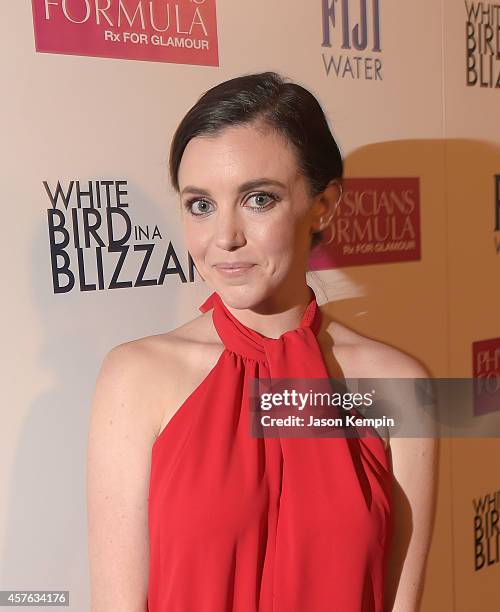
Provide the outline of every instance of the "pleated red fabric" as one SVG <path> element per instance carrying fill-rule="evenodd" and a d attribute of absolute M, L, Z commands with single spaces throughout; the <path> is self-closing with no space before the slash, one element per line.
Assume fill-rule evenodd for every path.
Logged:
<path fill-rule="evenodd" d="M 227 308 L 216 291 L 198 309 L 203 312 L 212 309 L 213 323 L 225 347 L 214 368 L 179 408 L 157 438 L 152 448 L 149 504 L 150 560 L 148 594 L 148 612 L 383 612 L 384 571 L 389 538 L 391 511 L 391 472 L 389 458 L 382 440 L 377 437 L 351 438 L 257 438 L 249 432 L 249 395 L 251 378 L 329 378 L 316 336 L 321 326 L 321 312 L 311 287 L 311 298 L 298 328 L 286 332 L 276 339 L 268 338 L 242 324 Z"/>

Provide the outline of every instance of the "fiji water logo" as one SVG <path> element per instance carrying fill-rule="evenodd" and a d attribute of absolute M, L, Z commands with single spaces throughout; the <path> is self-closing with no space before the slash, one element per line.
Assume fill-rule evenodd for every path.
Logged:
<path fill-rule="evenodd" d="M 382 58 L 380 0 L 362 0 L 355 2 L 351 0 L 322 0 L 322 47 L 336 47 L 338 51 L 330 54 L 322 53 L 323 64 L 327 76 L 331 75 L 340 78 L 346 78 L 368 80 L 382 80 L 383 59 Z"/>

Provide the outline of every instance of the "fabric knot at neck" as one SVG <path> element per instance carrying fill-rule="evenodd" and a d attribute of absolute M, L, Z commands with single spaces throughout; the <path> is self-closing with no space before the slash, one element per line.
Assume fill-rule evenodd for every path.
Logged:
<path fill-rule="evenodd" d="M 328 375 L 316 337 L 321 326 L 322 314 L 313 291 L 310 286 L 310 299 L 301 319 L 299 326 L 282 334 L 279 338 L 270 338 L 246 326 L 233 315 L 228 309 L 217 292 L 213 292 L 199 308 L 200 312 L 205 312 L 213 308 L 212 319 L 217 332 L 226 349 L 246 358 L 266 362 L 269 367 L 269 375 L 275 377 L 319 377 L 328 377 Z"/>

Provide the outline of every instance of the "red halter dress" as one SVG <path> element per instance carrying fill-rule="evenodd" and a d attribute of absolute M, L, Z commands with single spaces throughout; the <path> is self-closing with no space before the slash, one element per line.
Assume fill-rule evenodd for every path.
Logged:
<path fill-rule="evenodd" d="M 198 308 L 203 312 L 212 309 L 213 323 L 225 347 L 213 369 L 180 407 L 152 445 L 149 497 L 149 526 L 150 542 L 148 612 L 383 612 L 384 575 L 390 528 L 392 475 L 388 455 L 381 437 L 282 438 L 252 437 L 249 428 L 249 387 L 251 378 L 329 378 L 316 336 L 321 324 L 321 312 L 311 287 L 311 298 L 299 327 L 282 334 L 278 339 L 268 338 L 242 324 L 226 307 L 216 291 Z"/>

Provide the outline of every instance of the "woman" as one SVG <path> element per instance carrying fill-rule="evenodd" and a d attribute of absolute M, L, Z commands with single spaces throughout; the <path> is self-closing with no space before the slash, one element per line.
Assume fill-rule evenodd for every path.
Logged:
<path fill-rule="evenodd" d="M 263 438 L 251 435 L 248 428 L 250 379 L 271 377 L 408 378 L 428 376 L 426 371 L 412 358 L 391 347 L 362 336 L 333 320 L 319 307 L 305 279 L 310 250 L 321 241 L 341 197 L 343 161 L 319 103 L 309 91 L 270 72 L 231 79 L 207 91 L 184 117 L 172 139 L 170 162 L 171 181 L 179 196 L 186 245 L 201 275 L 213 290 L 195 319 L 167 333 L 127 342 L 112 349 L 104 359 L 94 393 L 89 443 L 88 480 L 89 542 L 93 612 L 181 612 L 329 612 L 415 612 L 418 608 L 431 529 L 436 449 L 434 439 Z"/>

